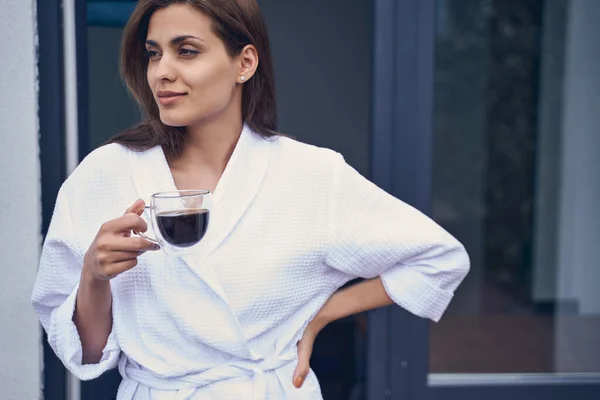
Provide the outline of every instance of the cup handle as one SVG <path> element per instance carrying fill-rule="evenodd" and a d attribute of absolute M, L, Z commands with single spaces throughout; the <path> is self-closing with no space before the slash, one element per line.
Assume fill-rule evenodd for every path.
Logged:
<path fill-rule="evenodd" d="M 149 228 L 152 226 L 150 210 L 150 206 L 145 206 L 144 210 L 140 216 L 145 220 Z M 134 231 L 135 234 L 155 244 L 160 246 L 160 245 L 157 239 L 151 237 L 142 232 L 136 231 Z M 146 212 L 149 215 L 145 216 Z"/>

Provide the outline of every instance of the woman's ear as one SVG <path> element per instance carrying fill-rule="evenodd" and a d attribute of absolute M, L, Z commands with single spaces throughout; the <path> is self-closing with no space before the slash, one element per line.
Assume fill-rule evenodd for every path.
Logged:
<path fill-rule="evenodd" d="M 246 45 L 242 50 L 238 57 L 240 65 L 239 75 L 238 78 L 238 82 L 242 83 L 250 80 L 255 73 L 258 67 L 259 62 L 258 53 L 256 49 L 253 45 Z"/>

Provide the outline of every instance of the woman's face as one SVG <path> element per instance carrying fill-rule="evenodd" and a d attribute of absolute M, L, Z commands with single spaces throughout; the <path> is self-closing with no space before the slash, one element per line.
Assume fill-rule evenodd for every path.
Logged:
<path fill-rule="evenodd" d="M 241 72 L 242 64 L 239 57 L 231 58 L 228 54 L 223 43 L 211 30 L 211 19 L 193 7 L 181 4 L 176 4 L 154 12 L 150 19 L 146 43 L 148 58 L 147 80 L 159 109 L 162 122 L 167 125 L 180 127 L 192 125 L 216 119 L 237 107 L 241 111 Z"/>

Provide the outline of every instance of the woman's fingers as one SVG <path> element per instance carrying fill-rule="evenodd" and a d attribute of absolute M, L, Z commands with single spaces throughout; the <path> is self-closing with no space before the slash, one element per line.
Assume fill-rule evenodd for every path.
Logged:
<path fill-rule="evenodd" d="M 133 214 L 138 216 L 141 217 L 141 216 L 144 211 L 145 207 L 145 203 L 142 199 L 138 199 L 128 208 L 126 210 L 124 214 L 125 215 L 129 214 Z M 128 237 L 132 236 L 131 235 L 131 230 L 126 230 L 121 233 L 125 236 Z M 136 233 L 141 231 L 138 229 L 131 229 Z"/>
<path fill-rule="evenodd" d="M 145 232 L 148 227 L 146 221 L 138 215 L 134 213 L 127 213 L 120 217 L 109 221 L 103 224 L 100 229 L 100 233 L 109 233 L 120 234 L 120 235 L 124 232 L 136 231 L 139 232 Z"/>
<path fill-rule="evenodd" d="M 309 372 L 310 368 L 310 358 L 312 354 L 313 340 L 303 338 L 298 344 L 297 348 L 298 350 L 298 364 L 294 374 L 293 380 L 293 384 L 296 388 L 300 388 L 304 382 Z"/>
<path fill-rule="evenodd" d="M 142 252 L 160 249 L 159 246 L 141 237 L 136 237 L 109 236 L 97 242 L 96 246 L 100 251 L 109 253 L 116 252 Z"/>
<path fill-rule="evenodd" d="M 125 261 L 129 260 L 134 259 L 140 256 L 140 255 L 144 253 L 140 251 L 111 251 L 113 252 L 108 252 L 106 257 L 107 261 L 108 262 L 112 263 L 116 263 L 121 261 Z"/>
<path fill-rule="evenodd" d="M 133 213 L 139 215 L 143 212 L 145 207 L 145 203 L 142 199 L 138 199 L 128 208 L 127 209 L 124 214 Z"/>
<path fill-rule="evenodd" d="M 157 250 L 161 247 L 141 237 L 131 237 L 131 232 L 145 232 L 148 228 L 147 224 L 141 216 L 145 209 L 145 204 L 143 200 L 136 200 L 125 212 L 123 216 L 104 223 L 101 227 L 95 239 L 86 253 L 84 259 L 84 267 L 93 277 L 104 280 L 113 278 L 123 272 L 136 266 L 138 262 L 137 258 L 145 251 Z"/>
<path fill-rule="evenodd" d="M 106 272 L 107 275 L 106 278 L 111 279 L 126 271 L 131 269 L 136 266 L 138 263 L 137 257 L 132 259 L 130 259 L 113 263 L 110 267 Z"/>

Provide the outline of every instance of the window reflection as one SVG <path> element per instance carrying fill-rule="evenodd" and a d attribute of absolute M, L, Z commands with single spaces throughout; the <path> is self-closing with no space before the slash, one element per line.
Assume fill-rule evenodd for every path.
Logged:
<path fill-rule="evenodd" d="M 600 171 L 600 135 L 596 132 L 600 119 L 590 104 L 600 104 L 600 50 L 592 41 L 600 35 L 600 2 L 557 0 L 438 0 L 438 30 L 436 38 L 434 172 L 433 178 L 434 218 L 465 243 L 472 258 L 472 271 L 460 289 L 446 317 L 431 329 L 430 373 L 600 372 L 600 264 L 594 256 L 600 234 L 600 184 L 595 171 Z"/>

